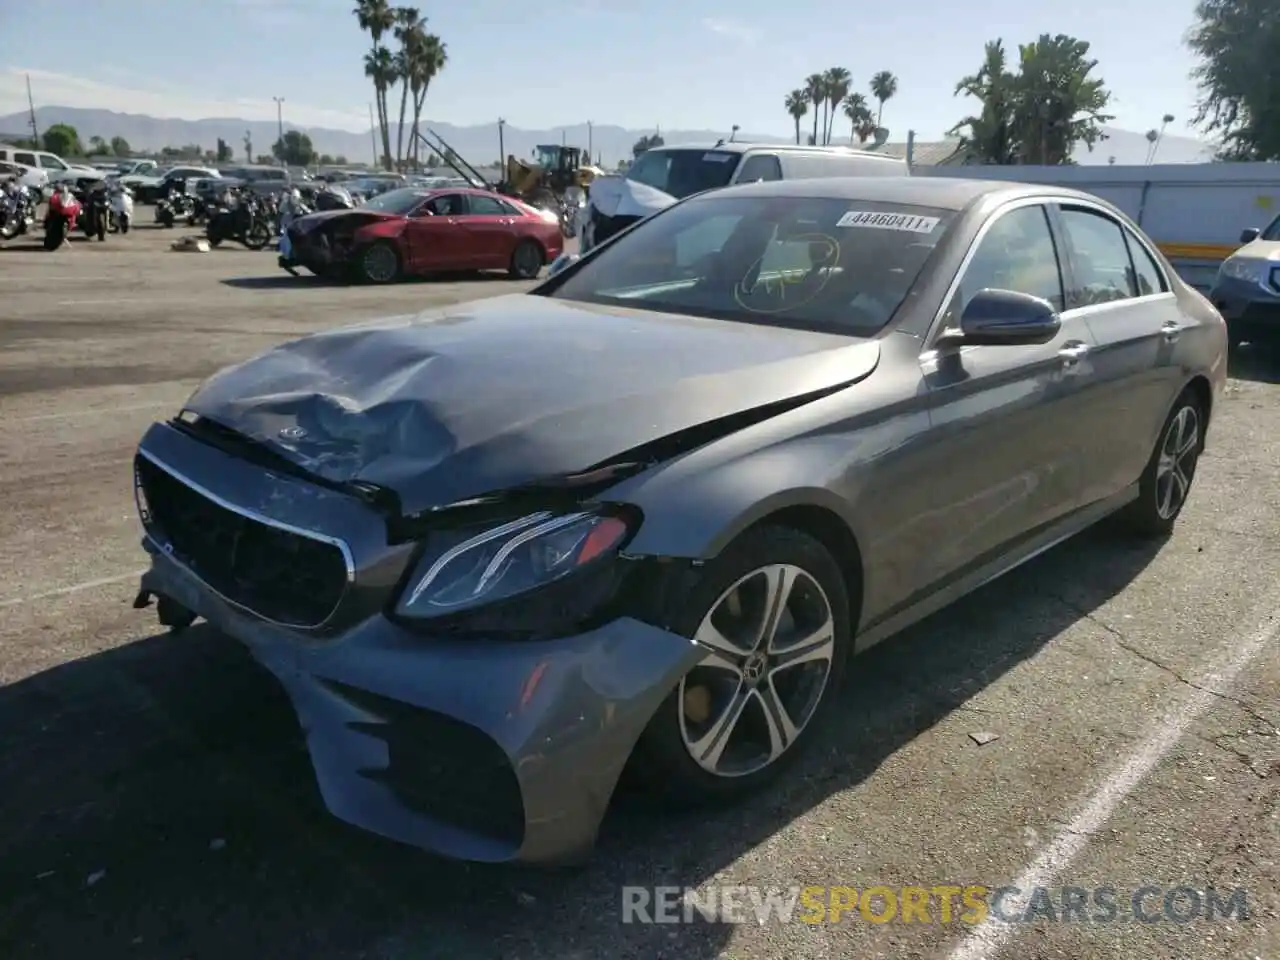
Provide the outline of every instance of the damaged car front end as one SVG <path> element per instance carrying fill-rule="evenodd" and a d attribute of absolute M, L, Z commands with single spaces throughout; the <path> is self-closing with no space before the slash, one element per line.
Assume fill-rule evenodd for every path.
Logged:
<path fill-rule="evenodd" d="M 302 725 L 324 802 L 337 817 L 380 834 L 460 859 L 566 862 L 587 855 L 628 756 L 660 704 L 707 651 L 667 622 L 672 596 L 684 591 L 698 557 L 632 549 L 640 530 L 664 522 L 614 491 L 698 447 L 836 391 L 875 368 L 876 346 L 808 332 L 782 332 L 742 345 L 729 325 L 657 324 L 625 311 L 594 310 L 516 294 L 440 313 L 336 331 L 283 346 L 206 381 L 176 418 L 150 427 L 135 457 L 136 495 L 152 566 L 142 578 L 138 606 L 157 600 L 162 622 L 181 628 L 198 616 L 246 644 L 287 690 Z M 600 361 L 626 344 L 631 361 L 621 367 Z"/>
<path fill-rule="evenodd" d="M 394 221 L 376 212 L 357 209 L 351 210 L 334 210 L 308 214 L 294 220 L 286 229 L 286 238 L 278 263 L 281 268 L 292 271 L 300 266 L 316 275 L 330 279 L 341 279 L 350 273 L 360 250 L 369 243 L 382 236 L 385 231 L 377 231 L 377 227 Z"/>

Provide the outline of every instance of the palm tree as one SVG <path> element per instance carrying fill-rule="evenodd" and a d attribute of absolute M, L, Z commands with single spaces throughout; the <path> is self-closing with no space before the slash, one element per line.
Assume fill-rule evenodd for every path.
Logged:
<path fill-rule="evenodd" d="M 378 95 L 378 118 L 381 130 L 382 145 L 384 150 L 382 164 L 389 170 L 391 166 L 390 144 L 385 102 L 385 93 L 394 81 L 396 74 L 395 58 L 386 47 L 379 45 L 364 56 L 364 74 L 371 79 Z"/>
<path fill-rule="evenodd" d="M 870 84 L 870 89 L 873 97 L 877 100 L 879 104 L 875 120 L 877 127 L 882 126 L 881 121 L 885 102 L 896 94 L 898 87 L 898 81 L 892 72 L 886 70 L 877 72 L 872 78 Z"/>
<path fill-rule="evenodd" d="M 1175 119 L 1172 114 L 1165 114 L 1162 118 L 1160 129 L 1148 131 L 1146 137 L 1150 145 L 1146 160 L 1147 165 L 1153 163 L 1167 125 Z"/>
<path fill-rule="evenodd" d="M 1007 56 L 1001 40 L 986 43 L 983 64 L 977 73 L 961 78 L 955 89 L 955 95 L 966 94 L 981 103 L 980 114 L 963 118 L 947 134 L 959 137 L 962 149 L 969 151 L 982 163 L 1007 165 L 1015 162 L 1017 146 L 1014 131 L 1018 79 L 1007 68 Z"/>
<path fill-rule="evenodd" d="M 365 60 L 365 74 L 373 80 L 385 163 L 389 166 L 391 156 L 386 96 L 387 90 L 394 78 L 390 54 L 381 45 L 382 37 L 395 26 L 396 18 L 388 0 L 358 0 L 353 12 L 357 18 L 361 29 L 369 33 L 371 40 L 371 49 Z M 379 51 L 387 54 L 385 68 Z M 375 62 L 380 65 L 378 69 L 372 69 Z"/>
<path fill-rule="evenodd" d="M 805 80 L 805 92 L 814 109 L 812 141 L 816 146 L 818 142 L 819 109 L 825 104 L 826 98 L 824 78 L 821 74 L 814 73 Z"/>
<path fill-rule="evenodd" d="M 857 92 L 850 92 L 843 101 L 843 114 L 851 121 L 851 144 L 855 136 L 859 138 L 860 142 L 865 143 L 867 136 L 863 135 L 871 122 L 872 118 L 865 96 Z"/>
<path fill-rule="evenodd" d="M 832 130 L 834 123 L 836 109 L 849 92 L 851 84 L 851 76 L 850 71 L 842 67 L 831 67 L 824 73 L 823 78 L 827 104 L 824 143 L 829 144 L 831 140 Z"/>
<path fill-rule="evenodd" d="M 1105 136 L 1101 126 L 1112 118 L 1102 112 L 1111 100 L 1102 79 L 1090 75 L 1098 62 L 1088 58 L 1090 44 L 1070 36 L 1045 34 L 1033 43 L 1020 45 L 1020 67 L 1018 77 L 1015 133 L 1019 141 L 1022 163 L 1056 165 L 1069 162 L 1073 147 L 1082 142 L 1090 148 Z"/>
<path fill-rule="evenodd" d="M 792 118 L 795 125 L 795 141 L 798 146 L 801 138 L 800 121 L 808 111 L 810 99 L 808 93 L 805 89 L 796 89 L 787 95 L 785 102 L 785 109 Z"/>
<path fill-rule="evenodd" d="M 416 166 L 419 156 L 419 128 L 421 116 L 430 83 L 444 68 L 448 61 L 446 45 L 435 34 L 424 34 L 418 48 L 410 83 L 413 100 L 413 115 L 412 122 L 413 140 L 411 152 Z"/>
<path fill-rule="evenodd" d="M 417 66 L 415 62 L 421 42 L 425 34 L 425 21 L 418 9 L 413 7 L 405 7 L 394 10 L 396 21 L 395 34 L 401 45 L 395 57 L 396 74 L 402 87 L 397 133 L 396 160 L 398 167 L 402 167 L 404 158 L 403 147 L 405 118 L 413 73 Z"/>

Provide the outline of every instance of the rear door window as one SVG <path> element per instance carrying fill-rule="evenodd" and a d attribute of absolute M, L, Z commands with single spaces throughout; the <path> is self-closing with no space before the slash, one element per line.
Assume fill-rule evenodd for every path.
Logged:
<path fill-rule="evenodd" d="M 13 155 L 15 162 L 31 167 L 36 167 L 37 165 L 34 153 L 22 153 L 20 152 Z"/>
<path fill-rule="evenodd" d="M 1131 298 L 1139 293 L 1123 229 L 1115 220 L 1099 212 L 1082 208 L 1062 207 L 1061 212 L 1062 225 L 1072 252 L 1075 280 L 1074 289 L 1067 292 L 1067 310 Z"/>
<path fill-rule="evenodd" d="M 478 195 L 468 197 L 470 215 L 479 216 L 514 216 L 516 212 L 495 198 Z"/>
<path fill-rule="evenodd" d="M 1138 296 L 1146 296 L 1167 292 L 1169 288 L 1163 272 L 1146 248 L 1129 230 L 1124 232 L 1131 257 Z"/>
<path fill-rule="evenodd" d="M 734 182 L 741 183 L 751 183 L 761 181 L 777 181 L 782 179 L 782 170 L 778 159 L 775 155 L 757 154 L 746 158 Z"/>

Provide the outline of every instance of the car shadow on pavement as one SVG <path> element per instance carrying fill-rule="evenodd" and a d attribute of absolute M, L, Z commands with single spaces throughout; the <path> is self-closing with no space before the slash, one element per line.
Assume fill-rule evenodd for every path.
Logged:
<path fill-rule="evenodd" d="M 1280 383 L 1280 344 L 1272 343 L 1247 343 L 1231 353 L 1228 363 L 1228 373 L 1231 378 L 1270 384 Z"/>
<path fill-rule="evenodd" d="M 889 756 L 1125 587 L 1152 559 L 1160 545 L 1136 544 L 1099 529 L 1078 537 L 858 659 L 832 732 L 777 789 L 715 815 L 658 815 L 626 788 L 606 824 L 595 861 L 580 870 L 537 870 L 452 863 L 364 834 L 329 817 L 321 803 L 294 714 L 281 690 L 239 645 L 201 624 L 179 635 L 158 635 L 48 670 L 0 690 L 0 940 L 5 960 L 79 958 L 89 943 L 97 957 L 316 960 L 347 958 L 669 958 L 711 960 L 729 944 L 734 928 L 716 920 L 681 926 L 622 924 L 622 885 L 697 887 L 806 811 L 869 777 Z"/>

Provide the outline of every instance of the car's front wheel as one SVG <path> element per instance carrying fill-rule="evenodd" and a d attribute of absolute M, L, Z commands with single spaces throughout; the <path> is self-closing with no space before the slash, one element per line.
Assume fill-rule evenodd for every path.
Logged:
<path fill-rule="evenodd" d="M 660 707 L 636 746 L 636 770 L 665 799 L 683 805 L 732 800 L 751 792 L 781 772 L 812 741 L 829 714 L 852 646 L 852 614 L 842 573 L 826 548 L 812 537 L 789 527 L 765 526 L 752 530 L 705 567 L 672 624 L 707 650 L 704 659 L 687 674 Z"/>
<path fill-rule="evenodd" d="M 1138 498 L 1126 508 L 1124 517 L 1130 528 L 1141 535 L 1158 537 L 1169 534 L 1189 495 L 1199 458 L 1204 448 L 1206 413 L 1198 396 L 1188 388 L 1178 397 L 1164 425 L 1150 459 L 1140 479 Z"/>
<path fill-rule="evenodd" d="M 389 283 L 397 279 L 400 273 L 400 265 L 399 256 L 395 248 L 390 242 L 384 240 L 375 242 L 365 249 L 360 257 L 359 264 L 360 275 L 366 282 L 378 284 Z"/>

